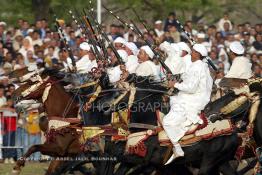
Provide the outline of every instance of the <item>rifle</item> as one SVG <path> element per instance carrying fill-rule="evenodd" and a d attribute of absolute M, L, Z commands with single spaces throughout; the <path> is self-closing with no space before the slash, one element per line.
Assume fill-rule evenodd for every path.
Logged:
<path fill-rule="evenodd" d="M 103 6 L 107 11 L 117 19 L 123 24 L 130 29 L 135 33 L 141 38 L 145 41 L 145 42 L 151 49 L 155 55 L 156 59 L 157 59 L 168 74 L 172 74 L 171 70 L 169 68 L 164 62 L 161 56 L 157 51 L 156 53 L 155 47 L 156 46 L 154 46 L 147 40 L 146 40 L 141 32 L 135 24 L 132 24 L 135 26 L 133 27 L 118 16 L 116 15 L 110 10 L 104 6 Z M 176 77 L 178 75 L 171 75 Z"/>
<path fill-rule="evenodd" d="M 102 24 L 99 24 L 93 16 L 89 13 L 92 19 L 95 24 L 97 29 L 98 29 L 98 31 L 107 42 L 108 42 L 109 46 L 112 50 L 118 60 L 120 64 L 124 64 L 124 62 L 118 53 L 112 42 L 110 40 L 105 32 L 103 32 L 101 25 Z M 84 8 L 83 11 L 85 15 L 85 16 L 88 20 L 88 18 L 87 14 Z"/>
<path fill-rule="evenodd" d="M 70 70 L 70 69 L 69 67 L 69 71 L 72 72 L 76 71 L 76 64 L 71 48 L 70 48 L 68 43 L 65 37 L 65 35 L 63 31 L 61 26 L 60 25 L 58 21 L 58 19 L 56 15 L 53 16 L 55 16 L 56 26 L 55 26 L 58 32 L 60 38 L 69 54 L 70 59 L 71 59 L 74 70 Z"/>
<path fill-rule="evenodd" d="M 185 30 L 183 25 L 177 20 L 176 21 L 180 28 L 182 32 L 184 32 L 187 36 L 187 38 L 189 42 L 191 45 L 192 47 L 195 43 L 196 45 L 196 42 L 189 32 L 188 32 Z M 206 56 L 205 58 L 210 66 L 212 67 L 212 69 L 216 71 L 217 73 L 218 71 L 218 69 L 217 68 L 211 60 L 209 56 Z"/>
<path fill-rule="evenodd" d="M 133 12 L 138 19 L 141 24 L 143 25 L 146 30 L 146 31 L 148 34 L 150 30 L 149 29 L 144 22 L 145 20 L 142 19 L 137 13 L 133 7 L 131 8 Z M 132 21 L 131 20 L 131 22 L 132 22 Z"/>
<path fill-rule="evenodd" d="M 85 24 L 81 19 L 80 17 L 79 19 L 79 15 L 76 10 L 76 14 L 79 20 L 77 20 L 75 16 L 71 10 L 70 9 L 69 13 L 71 16 L 71 17 L 75 23 L 76 23 L 80 30 L 81 31 L 83 32 L 83 36 L 85 36 L 85 32 L 86 33 L 90 42 L 93 46 L 91 49 L 91 50 L 95 56 L 98 60 L 102 60 L 103 58 L 96 46 L 98 45 L 96 41 L 93 37 L 91 32 L 89 30 L 85 25 L 81 25 L 84 27 L 81 27 L 81 26 L 78 21 L 79 21 L 83 24 Z"/>

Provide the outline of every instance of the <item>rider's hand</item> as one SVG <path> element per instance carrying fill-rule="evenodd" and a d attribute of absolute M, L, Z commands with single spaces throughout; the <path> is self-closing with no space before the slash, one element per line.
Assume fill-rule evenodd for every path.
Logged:
<path fill-rule="evenodd" d="M 123 73 L 121 75 L 121 81 L 124 81 L 129 75 L 128 71 L 123 71 Z"/>
<path fill-rule="evenodd" d="M 174 81 L 168 81 L 168 87 L 170 88 L 174 88 L 174 86 L 176 82 Z"/>
<path fill-rule="evenodd" d="M 120 64 L 120 69 L 122 72 L 126 72 L 126 67 L 123 63 L 121 66 Z"/>

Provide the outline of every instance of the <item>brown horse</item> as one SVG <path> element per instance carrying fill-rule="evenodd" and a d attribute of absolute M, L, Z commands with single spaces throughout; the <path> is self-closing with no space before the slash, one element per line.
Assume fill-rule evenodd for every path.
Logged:
<path fill-rule="evenodd" d="M 39 86 L 33 86 L 38 83 L 29 82 L 19 87 L 14 93 L 14 99 L 34 99 L 39 101 L 43 103 L 43 109 L 39 112 L 45 112 L 47 116 L 42 116 L 39 121 L 40 128 L 45 132 L 47 136 L 47 140 L 44 144 L 34 145 L 30 147 L 24 156 L 18 160 L 14 169 L 15 170 L 20 171 L 20 167 L 24 166 L 25 160 L 28 157 L 33 153 L 38 151 L 43 154 L 55 157 L 75 156 L 81 152 L 81 145 L 78 140 L 78 134 L 75 128 L 71 127 L 71 126 L 81 122 L 77 119 L 78 111 L 79 107 L 73 96 L 65 91 L 58 80 L 51 78 L 47 78 L 49 79 L 37 85 Z M 70 127 L 64 127 L 58 130 L 53 130 L 55 129 L 48 130 L 48 120 L 53 119 L 60 119 L 64 121 L 70 121 Z M 52 174 L 62 161 L 52 161 L 52 162 L 46 174 Z M 23 97 L 20 95 L 23 94 Z"/>

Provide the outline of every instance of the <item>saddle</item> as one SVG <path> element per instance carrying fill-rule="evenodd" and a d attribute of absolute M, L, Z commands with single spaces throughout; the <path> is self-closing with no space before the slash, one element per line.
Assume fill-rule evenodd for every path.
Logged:
<path fill-rule="evenodd" d="M 202 140 L 206 140 L 211 139 L 218 136 L 224 135 L 231 134 L 233 130 L 233 126 L 230 120 L 224 119 L 226 120 L 217 121 L 214 123 L 208 121 L 206 117 L 203 112 L 200 114 L 200 118 L 203 120 L 203 124 L 192 124 L 189 129 L 186 133 L 184 137 L 183 136 L 179 142 L 183 148 L 183 146 L 189 146 L 198 142 Z M 171 145 L 171 143 L 165 131 L 163 130 L 158 133 L 158 139 L 161 146 L 166 146 Z M 164 115 L 165 114 L 160 113 L 158 114 L 159 118 L 160 123 L 161 122 Z"/>
<path fill-rule="evenodd" d="M 233 126 L 229 120 L 216 121 L 215 123 L 208 122 L 206 117 L 205 117 L 204 113 L 200 113 L 200 117 L 203 121 L 203 124 L 195 124 L 197 125 L 192 124 L 189 129 L 185 135 L 179 142 L 180 143 L 182 147 L 189 146 L 203 140 L 213 139 L 212 138 L 224 135 L 231 134 L 233 130 Z M 162 119 L 164 115 L 158 111 L 158 120 L 159 126 L 152 127 L 149 129 L 145 131 L 133 133 L 128 135 L 127 140 L 126 149 L 125 149 L 127 154 L 133 154 L 144 157 L 146 154 L 147 149 L 144 143 L 150 136 L 157 135 L 160 146 L 171 146 L 172 144 L 169 139 L 166 133 L 162 127 Z"/>

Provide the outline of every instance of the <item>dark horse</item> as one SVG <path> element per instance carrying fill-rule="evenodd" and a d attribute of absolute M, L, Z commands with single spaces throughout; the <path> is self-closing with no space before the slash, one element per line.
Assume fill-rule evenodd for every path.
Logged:
<path fill-rule="evenodd" d="M 199 174 L 217 174 L 219 168 L 223 168 L 223 173 L 228 175 L 235 174 L 235 172 L 227 162 L 232 159 L 238 146 L 237 136 L 234 132 L 232 135 L 222 136 L 206 141 L 202 141 L 191 146 L 183 148 L 185 152 L 185 157 L 177 159 L 172 165 L 174 166 L 185 165 L 189 165 L 193 164 L 200 168 Z M 125 146 L 126 142 L 119 142 L 115 143 L 108 141 L 106 145 L 105 151 L 108 155 L 117 157 L 119 162 L 121 162 L 120 167 L 117 169 L 116 174 L 125 174 L 132 168 L 142 166 L 142 170 L 135 173 L 141 172 L 148 174 L 152 172 L 155 168 L 155 167 L 165 173 L 170 173 L 165 171 L 168 167 L 163 166 L 164 156 L 169 148 L 160 146 L 156 135 L 153 135 L 144 142 L 147 149 L 146 157 L 142 157 L 134 155 L 129 155 L 125 153 Z M 146 82 L 148 81 L 136 81 L 134 82 L 136 89 L 135 97 L 130 109 L 130 123 L 142 124 L 143 127 L 136 128 L 135 126 L 129 129 L 131 132 L 146 131 L 148 126 L 157 126 L 157 121 L 156 110 L 161 109 L 162 100 L 162 96 L 166 93 L 167 89 L 157 84 Z M 113 109 L 116 110 L 123 109 L 128 107 L 129 96 L 126 96 L 115 105 Z M 113 174 L 114 168 L 111 168 L 105 174 Z M 114 167 L 115 162 L 110 165 Z M 90 111 L 91 114 L 94 111 Z M 86 117 L 92 117 L 91 115 Z"/>
<path fill-rule="evenodd" d="M 252 126 L 251 131 L 251 137 L 253 137 L 257 147 L 261 147 L 262 143 L 262 105 L 260 101 L 261 99 L 262 91 L 261 82 L 256 82 L 249 84 L 249 93 L 247 94 L 241 93 L 239 94 L 232 91 L 228 93 L 221 98 L 213 102 L 208 104 L 205 109 L 205 113 L 206 113 L 208 118 L 212 121 L 220 120 L 226 118 L 231 119 L 236 125 L 238 122 L 239 131 L 241 132 L 245 131 L 247 126 L 251 126 L 249 125 L 251 121 L 249 120 L 252 112 L 250 111 L 256 112 L 252 120 L 254 120 Z M 244 98 L 243 102 L 235 106 L 231 106 L 232 110 L 228 112 L 221 110 L 223 107 L 228 106 L 233 103 L 235 99 L 239 99 Z M 243 157 L 244 158 L 249 158 L 250 156 L 254 156 L 253 152 Z M 239 174 L 244 174 L 245 171 L 248 170 L 248 167 L 240 171 Z M 249 95 L 254 94 L 254 97 Z M 254 165 L 254 163 L 250 163 Z"/>

